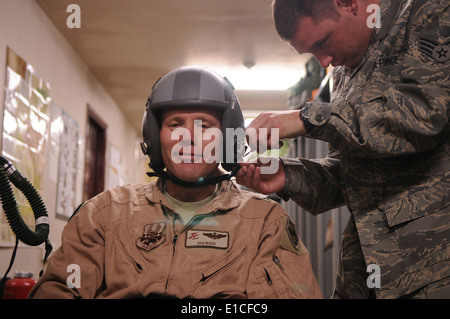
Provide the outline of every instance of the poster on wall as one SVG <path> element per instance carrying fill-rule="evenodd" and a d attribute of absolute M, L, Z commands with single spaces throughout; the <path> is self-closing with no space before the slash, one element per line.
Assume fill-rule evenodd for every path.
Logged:
<path fill-rule="evenodd" d="M 77 173 L 78 151 L 78 142 L 79 138 L 78 127 L 78 122 L 63 110 L 58 107 L 60 111 L 60 116 L 56 118 L 59 125 L 59 156 L 57 188 L 56 205 L 56 217 L 68 220 L 75 210 L 76 200 L 76 181 Z M 51 126 L 53 131 L 55 126 Z"/>
<path fill-rule="evenodd" d="M 43 190 L 44 185 L 43 180 L 46 148 L 48 141 L 50 117 L 50 107 L 51 99 L 49 94 L 50 88 L 48 83 L 22 58 L 9 48 L 7 48 L 6 78 L 4 91 L 5 93 L 3 115 L 2 148 L 2 155 L 10 161 L 18 171 L 22 173 L 40 194 Z M 25 223 L 34 230 L 34 215 L 25 197 L 17 188 L 12 187 L 19 210 Z M 15 243 L 15 236 L 12 232 L 4 214 L 2 210 L 0 217 L 0 244 L 7 245 Z"/>
<path fill-rule="evenodd" d="M 119 149 L 113 145 L 110 145 L 109 150 L 109 164 L 108 177 L 107 181 L 106 188 L 111 188 L 125 184 L 126 174 L 126 170 L 122 162 L 122 158 L 121 153 Z"/>

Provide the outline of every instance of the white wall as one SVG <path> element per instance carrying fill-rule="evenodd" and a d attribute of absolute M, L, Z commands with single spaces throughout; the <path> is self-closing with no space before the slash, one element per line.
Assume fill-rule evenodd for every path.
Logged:
<path fill-rule="evenodd" d="M 111 98 L 99 83 L 84 63 L 47 17 L 34 0 L 0 0 L 0 114 L 3 113 L 6 60 L 6 48 L 9 47 L 35 69 L 51 85 L 50 94 L 54 101 L 78 122 L 81 139 L 77 177 L 77 199 L 81 202 L 83 185 L 82 185 L 84 165 L 84 135 L 87 116 L 87 105 L 88 103 L 107 125 L 107 148 L 112 145 L 121 152 L 123 164 L 125 171 L 126 183 L 139 182 L 145 180 L 145 174 L 137 172 L 142 170 L 143 159 L 135 156 L 136 142 L 139 138 L 139 133 L 134 130 Z M 55 251 L 60 244 L 60 236 L 66 221 L 55 218 L 56 194 L 56 184 L 47 177 L 46 181 L 45 192 L 41 195 L 49 213 L 51 229 L 50 239 Z M 18 251 L 15 263 L 10 276 L 17 270 L 33 271 L 36 279 L 42 266 L 43 250 L 43 245 L 36 247 L 29 247 L 22 245 Z M 11 256 L 12 248 L 0 247 L 0 277 L 2 277 L 8 265 Z M 49 170 L 55 167 L 45 167 L 45 176 L 49 176 Z M 3 117 L 0 116 L 0 132 L 2 131 Z"/>

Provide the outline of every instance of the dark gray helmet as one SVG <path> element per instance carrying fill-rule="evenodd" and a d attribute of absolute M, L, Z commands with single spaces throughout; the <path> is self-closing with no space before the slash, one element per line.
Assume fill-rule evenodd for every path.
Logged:
<path fill-rule="evenodd" d="M 156 172 L 163 170 L 165 166 L 163 162 L 160 147 L 160 124 L 158 119 L 160 111 L 172 108 L 191 107 L 219 110 L 221 114 L 221 128 L 223 138 L 221 164 L 225 170 L 231 171 L 242 156 L 237 154 L 244 154 L 245 142 L 235 138 L 232 144 L 226 141 L 226 128 L 236 129 L 240 128 L 244 129 L 244 119 L 239 102 L 234 92 L 234 88 L 229 81 L 208 68 L 196 66 L 186 66 L 174 70 L 159 79 L 154 85 L 147 101 L 146 108 L 143 118 L 142 129 L 143 140 L 141 147 L 144 154 L 149 156 L 150 160 L 149 166 Z M 227 151 L 234 152 L 233 161 L 227 161 Z M 233 150 L 226 150 L 229 146 L 233 144 Z"/>

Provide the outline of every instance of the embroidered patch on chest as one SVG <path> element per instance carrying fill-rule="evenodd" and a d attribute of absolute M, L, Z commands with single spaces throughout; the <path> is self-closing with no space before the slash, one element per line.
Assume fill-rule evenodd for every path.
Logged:
<path fill-rule="evenodd" d="M 389 67 L 390 67 L 401 64 L 400 63 L 400 59 L 401 59 L 399 55 L 392 55 L 388 56 L 383 56 L 379 58 L 379 59 L 375 61 L 375 69 L 379 69 Z"/>
<path fill-rule="evenodd" d="M 166 226 L 164 222 L 160 222 L 158 223 L 148 224 L 144 226 L 144 230 L 142 235 L 137 238 L 136 245 L 137 247 L 148 251 L 160 245 L 166 241 L 165 230 Z"/>
<path fill-rule="evenodd" d="M 210 248 L 223 249 L 227 249 L 229 245 L 229 233 L 225 232 L 210 230 L 188 230 L 186 238 L 186 247 L 191 248 Z"/>

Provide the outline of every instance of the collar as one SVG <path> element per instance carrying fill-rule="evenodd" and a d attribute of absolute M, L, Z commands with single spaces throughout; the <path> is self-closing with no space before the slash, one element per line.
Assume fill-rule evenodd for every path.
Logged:
<path fill-rule="evenodd" d="M 386 37 L 392 29 L 396 21 L 404 14 L 406 10 L 411 4 L 413 0 L 380 0 L 381 22 L 380 28 L 376 28 L 373 33 L 371 40 L 364 56 L 356 66 L 352 68 L 344 67 L 344 72 L 348 75 L 353 76 L 369 58 L 373 51 L 378 45 L 382 39 Z"/>
<path fill-rule="evenodd" d="M 399 15 L 399 9 L 402 3 L 408 0 L 401 1 L 397 0 L 380 0 L 381 20 L 381 27 L 374 31 L 375 39 L 381 40 L 387 36 L 393 25 Z"/>
<path fill-rule="evenodd" d="M 226 180 L 220 183 L 219 186 L 216 197 L 207 205 L 202 209 L 199 213 L 222 211 L 226 211 L 234 208 L 238 206 L 242 200 L 242 196 L 243 196 L 241 192 L 232 181 Z M 158 204 L 162 205 L 168 208 L 173 210 L 172 206 L 162 192 L 164 179 L 159 177 L 156 181 L 149 183 L 146 193 L 146 197 L 151 203 Z"/>

